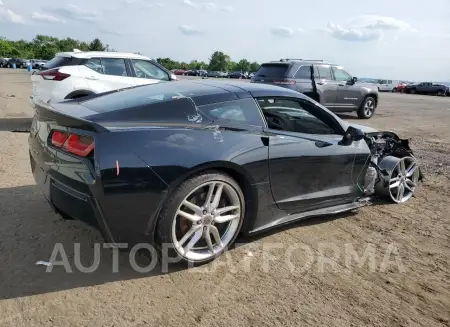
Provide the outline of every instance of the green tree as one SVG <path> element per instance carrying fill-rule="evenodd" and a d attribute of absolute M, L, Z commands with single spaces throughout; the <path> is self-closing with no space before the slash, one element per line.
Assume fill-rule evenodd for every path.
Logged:
<path fill-rule="evenodd" d="M 95 38 L 89 45 L 89 50 L 92 51 L 105 51 L 106 48 L 100 40 L 101 39 Z"/>
<path fill-rule="evenodd" d="M 228 68 L 228 71 L 232 72 L 237 70 L 237 63 L 233 61 L 230 61 Z"/>
<path fill-rule="evenodd" d="M 256 62 L 252 62 L 250 65 L 250 67 L 249 71 L 251 72 L 255 72 L 259 69 L 260 65 L 260 64 Z"/>
<path fill-rule="evenodd" d="M 206 69 L 208 65 L 205 62 L 201 61 L 194 60 L 189 63 L 189 69 Z"/>
<path fill-rule="evenodd" d="M 246 59 L 241 59 L 236 65 L 236 70 L 244 72 L 248 72 L 250 69 L 250 62 Z"/>
<path fill-rule="evenodd" d="M 229 56 L 224 53 L 220 51 L 215 51 L 212 55 L 209 60 L 209 67 L 208 65 L 209 70 L 216 71 L 227 71 L 229 68 L 230 63 L 231 59 L 230 56 Z"/>

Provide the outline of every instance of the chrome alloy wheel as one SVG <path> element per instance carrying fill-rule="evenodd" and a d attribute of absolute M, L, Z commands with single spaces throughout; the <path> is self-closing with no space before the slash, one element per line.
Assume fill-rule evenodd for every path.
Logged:
<path fill-rule="evenodd" d="M 368 117 L 372 116 L 373 113 L 375 109 L 375 104 L 373 100 L 369 100 L 365 103 L 364 110 L 364 114 Z"/>
<path fill-rule="evenodd" d="M 415 158 L 411 157 L 396 158 L 397 157 L 386 157 L 380 164 L 380 168 L 385 169 L 389 172 L 389 185 L 383 187 L 384 194 L 389 195 L 390 199 L 397 203 L 403 203 L 409 200 L 415 193 L 419 180 L 420 172 L 418 163 Z"/>
<path fill-rule="evenodd" d="M 210 181 L 200 185 L 187 195 L 178 208 L 172 223 L 172 238 L 174 246 L 179 255 L 191 261 L 204 261 L 212 258 L 223 251 L 230 243 L 234 238 L 239 229 L 242 211 L 242 205 L 237 191 L 228 183 L 221 181 Z"/>

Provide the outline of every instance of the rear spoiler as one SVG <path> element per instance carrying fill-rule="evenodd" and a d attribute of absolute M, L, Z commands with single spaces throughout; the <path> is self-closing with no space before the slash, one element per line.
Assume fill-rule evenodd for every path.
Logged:
<path fill-rule="evenodd" d="M 40 102 L 36 104 L 36 114 L 43 118 L 56 121 L 57 124 L 64 127 L 73 128 L 89 131 L 101 133 L 102 132 L 109 132 L 109 130 L 102 126 L 94 122 L 89 121 L 85 119 L 68 115 L 52 107 L 49 103 Z"/>

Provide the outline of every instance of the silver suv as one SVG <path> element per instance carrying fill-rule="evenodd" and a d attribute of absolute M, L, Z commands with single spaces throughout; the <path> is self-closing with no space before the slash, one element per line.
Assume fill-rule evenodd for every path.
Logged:
<path fill-rule="evenodd" d="M 252 78 L 251 82 L 256 83 L 273 84 L 295 90 L 306 95 L 320 103 L 332 111 L 337 113 L 344 112 L 351 112 L 356 111 L 360 119 L 368 119 L 372 117 L 378 105 L 379 98 L 378 94 L 378 90 L 376 86 L 368 84 L 357 83 L 357 78 L 350 75 L 340 66 L 319 60 L 287 59 L 280 60 L 262 64 L 259 69 Z"/>

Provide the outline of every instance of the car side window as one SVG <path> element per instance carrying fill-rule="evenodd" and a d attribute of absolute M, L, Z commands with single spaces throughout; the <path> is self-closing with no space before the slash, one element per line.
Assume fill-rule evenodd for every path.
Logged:
<path fill-rule="evenodd" d="M 209 119 L 215 121 L 219 121 L 236 123 L 248 125 L 260 126 L 264 126 L 264 124 L 260 111 L 253 98 L 249 99 L 243 99 L 216 103 L 200 106 L 198 106 L 198 110 Z"/>
<path fill-rule="evenodd" d="M 95 71 L 100 74 L 104 74 L 104 70 L 100 58 L 91 58 L 86 61 L 85 66 Z"/>
<path fill-rule="evenodd" d="M 121 76 L 125 77 L 128 76 L 125 61 L 124 59 L 116 58 L 89 58 L 85 64 L 85 66 L 101 74 L 108 75 L 117 76 Z"/>
<path fill-rule="evenodd" d="M 331 80 L 332 80 L 332 77 L 330 67 L 329 65 L 318 65 L 318 69 L 320 77 L 320 79 Z"/>
<path fill-rule="evenodd" d="M 311 70 L 310 66 L 301 66 L 297 71 L 295 74 L 294 78 L 299 79 L 311 79 Z"/>
<path fill-rule="evenodd" d="M 122 76 L 128 76 L 126 68 L 125 60 L 124 59 L 114 58 L 102 58 L 101 60 L 103 67 L 105 75 Z"/>
<path fill-rule="evenodd" d="M 133 59 L 132 61 L 131 59 L 136 75 L 136 77 L 140 78 L 151 79 L 163 80 L 168 81 L 169 77 L 168 73 L 163 70 L 150 62 L 145 60 L 137 60 Z"/>
<path fill-rule="evenodd" d="M 392 80 L 388 80 L 388 83 L 386 84 L 392 84 Z"/>
<path fill-rule="evenodd" d="M 336 81 L 349 81 L 352 79 L 350 75 L 347 72 L 340 68 L 336 67 L 332 67 L 333 74 Z"/>
<path fill-rule="evenodd" d="M 337 123 L 332 121 L 328 115 L 322 112 L 314 104 L 304 100 L 275 99 L 263 98 L 257 100 L 261 108 L 267 123 L 267 126 L 271 129 L 308 134 L 325 135 L 341 134 L 335 127 Z"/>

